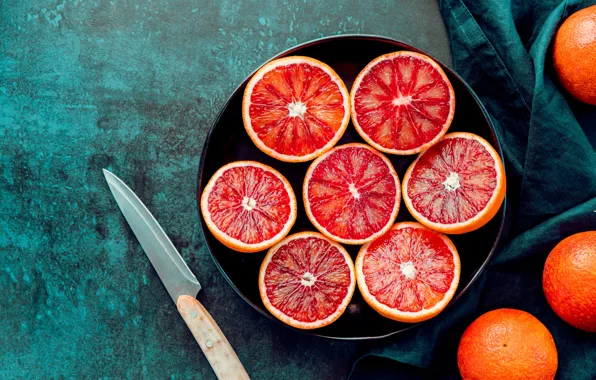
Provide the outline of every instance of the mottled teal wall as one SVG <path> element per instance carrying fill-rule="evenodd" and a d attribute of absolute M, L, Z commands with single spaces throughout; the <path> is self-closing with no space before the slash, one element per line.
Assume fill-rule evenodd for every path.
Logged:
<path fill-rule="evenodd" d="M 435 0 L 380 1 L 368 0 L 346 2 L 328 1 L 168 1 L 0 0 L 0 289 L 0 378 L 76 378 L 89 377 L 214 378 L 209 366 L 116 207 L 104 181 L 100 168 L 108 167 L 133 187 L 159 220 L 205 288 L 199 296 L 231 341 L 250 374 L 256 379 L 275 378 L 291 379 L 342 378 L 363 347 L 354 343 L 323 340 L 285 329 L 259 315 L 235 294 L 213 264 L 200 237 L 195 192 L 198 160 L 210 121 L 239 82 L 266 59 L 291 46 L 317 37 L 345 33 L 371 33 L 402 39 L 449 63 L 448 42 Z"/>

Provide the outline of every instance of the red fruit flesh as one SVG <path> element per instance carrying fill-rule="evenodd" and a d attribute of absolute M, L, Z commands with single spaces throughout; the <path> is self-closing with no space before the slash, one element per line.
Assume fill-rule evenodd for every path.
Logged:
<path fill-rule="evenodd" d="M 406 312 L 416 312 L 432 307 L 442 300 L 451 287 L 454 276 L 454 263 L 453 254 L 445 242 L 434 232 L 426 229 L 406 227 L 392 230 L 371 243 L 363 260 L 363 265 L 362 269 L 369 292 L 380 302 L 390 307 Z"/>
<path fill-rule="evenodd" d="M 416 150 L 445 132 L 449 126 L 453 115 L 454 99 L 451 86 L 442 72 L 425 59 L 421 59 L 418 55 L 397 55 L 378 62 L 363 76 L 353 98 L 353 105 L 358 125 L 369 139 L 387 150 L 406 151 Z"/>
<path fill-rule="evenodd" d="M 283 182 L 272 173 L 256 166 L 245 166 L 241 167 L 233 167 L 225 171 L 215 182 L 208 199 L 208 209 L 214 224 L 226 234 L 247 244 L 256 244 L 272 238 L 282 230 L 287 222 L 291 213 L 290 200 Z"/>
<path fill-rule="evenodd" d="M 336 312 L 348 293 L 352 279 L 352 273 L 342 253 L 325 239 L 317 237 L 307 237 L 292 240 L 280 247 L 271 259 L 266 269 L 264 282 L 267 296 L 272 305 L 280 311 L 296 320 L 303 322 L 313 322 L 323 320 Z"/>
<path fill-rule="evenodd" d="M 389 163 L 383 160 L 380 155 L 369 149 L 358 146 L 353 146 L 334 150 L 320 161 L 312 173 L 307 185 L 308 202 L 312 215 L 317 222 L 331 234 L 342 239 L 355 240 L 367 239 L 387 226 L 395 217 L 395 207 L 399 205 L 400 189 Z"/>
<path fill-rule="evenodd" d="M 338 84 L 331 79 L 330 75 L 320 68 L 307 63 L 295 63 L 289 65 L 279 66 L 266 73 L 261 80 L 256 83 L 252 91 L 249 112 L 252 128 L 260 140 L 268 147 L 281 154 L 292 156 L 304 156 L 324 147 L 336 136 L 336 132 L 342 127 L 342 121 L 345 115 L 344 100 Z"/>
<path fill-rule="evenodd" d="M 495 167 L 495 160 L 482 144 L 476 140 L 463 138 L 451 138 L 441 140 L 422 155 L 413 170 L 408 183 L 408 194 L 415 209 L 433 223 L 450 224 L 465 222 L 479 214 L 486 207 L 494 193 L 497 186 L 497 171 Z"/>

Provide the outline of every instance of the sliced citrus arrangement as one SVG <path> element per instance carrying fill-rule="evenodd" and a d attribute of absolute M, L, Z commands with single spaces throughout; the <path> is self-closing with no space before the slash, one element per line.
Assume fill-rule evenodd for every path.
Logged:
<path fill-rule="evenodd" d="M 302 162 L 311 160 L 332 148 L 342 136 L 348 125 L 350 113 L 348 92 L 342 80 L 331 67 L 313 58 L 297 56 L 292 56 L 274 60 L 266 64 L 255 73 L 248 83 L 243 97 L 242 112 L 245 129 L 251 139 L 261 151 L 279 160 L 290 162 Z"/>
<path fill-rule="evenodd" d="M 445 135 L 440 141 L 418 156 L 408 169 L 403 180 L 403 193 L 405 204 L 414 218 L 424 225 L 437 231 L 450 234 L 459 234 L 476 230 L 490 221 L 498 211 L 505 197 L 506 183 L 504 168 L 499 154 L 486 140 L 472 133 L 457 132 Z"/>
<path fill-rule="evenodd" d="M 543 272 L 543 288 L 547 301 L 558 316 L 571 325 L 579 329 L 589 332 L 596 332 L 596 231 L 587 231 L 572 235 L 559 242 L 550 253 L 546 261 Z"/>
<path fill-rule="evenodd" d="M 326 326 L 338 319 L 346 309 L 354 292 L 356 282 L 352 260 L 346 250 L 340 245 L 315 232 L 301 232 L 289 236 L 269 250 L 261 266 L 259 276 L 259 289 L 264 305 L 278 319 L 287 324 L 300 329 L 312 329 Z"/>
<path fill-rule="evenodd" d="M 534 316 L 524 311 L 513 309 L 497 309 L 486 313 L 475 320 L 465 331 L 460 342 L 457 355 L 458 367 L 463 380 L 500 380 L 504 379 L 513 380 L 554 380 L 558 365 L 558 357 L 557 350 L 553 337 L 546 327 Z"/>
<path fill-rule="evenodd" d="M 318 230 L 331 239 L 346 244 L 363 244 L 373 240 L 390 229 L 398 214 L 401 195 L 399 179 L 389 160 L 383 155 L 369 146 L 363 144 L 353 143 L 336 147 L 314 161 L 307 171 L 303 187 L 303 198 L 308 218 Z"/>
<path fill-rule="evenodd" d="M 400 51 L 380 56 L 370 62 L 358 75 L 351 89 L 351 113 L 353 124 L 360 135 L 371 145 L 382 152 L 400 155 L 414 154 L 422 151 L 435 143 L 446 133 L 452 122 L 455 110 L 455 93 L 449 80 L 439 65 L 428 56 L 410 51 Z"/>
<path fill-rule="evenodd" d="M 252 161 L 238 161 L 226 165 L 219 169 L 208 182 L 202 194 L 200 206 L 203 217 L 208 228 L 215 237 L 223 244 L 232 249 L 243 252 L 256 252 L 269 248 L 284 238 L 288 233 L 296 220 L 297 206 L 295 195 L 291 186 L 284 176 L 274 169 L 266 165 Z"/>
<path fill-rule="evenodd" d="M 458 286 L 460 275 L 460 259 L 456 248 L 448 237 L 414 222 L 402 222 L 394 225 L 389 232 L 361 248 L 355 263 L 358 286 L 364 299 L 372 308 L 385 317 L 398 321 L 413 323 L 430 319 L 440 313 L 447 305 L 452 298 Z"/>

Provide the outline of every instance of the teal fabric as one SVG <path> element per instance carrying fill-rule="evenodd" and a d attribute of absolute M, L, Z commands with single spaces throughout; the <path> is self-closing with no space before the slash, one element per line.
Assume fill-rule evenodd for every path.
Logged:
<path fill-rule="evenodd" d="M 542 292 L 541 279 L 544 262 L 551 249 L 562 239 L 577 232 L 596 229 L 596 107 L 580 104 L 566 95 L 557 83 L 552 67 L 550 46 L 558 26 L 573 12 L 596 3 L 592 1 L 565 1 L 443 0 L 440 4 L 443 17 L 449 32 L 456 71 L 473 87 L 490 114 L 503 147 L 508 181 L 508 226 L 502 245 L 483 274 L 462 300 L 448 309 L 434 320 L 401 336 L 385 341 L 356 363 L 351 378 L 457 378 L 457 347 L 462 333 L 475 318 L 490 310 L 505 307 L 521 309 L 530 312 L 544 323 L 554 336 L 559 355 L 558 379 L 596 379 L 596 335 L 577 330 L 561 321 L 549 307 Z"/>

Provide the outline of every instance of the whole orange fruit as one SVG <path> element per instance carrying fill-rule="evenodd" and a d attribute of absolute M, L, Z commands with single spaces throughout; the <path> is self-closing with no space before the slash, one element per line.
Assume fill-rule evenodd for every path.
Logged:
<path fill-rule="evenodd" d="M 461 376 L 465 380 L 491 380 L 495 379 L 522 380 L 552 380 L 557 370 L 558 364 L 557 350 L 551 334 L 541 322 L 529 313 L 520 310 L 510 309 L 497 309 L 484 314 L 474 321 L 466 330 L 461 339 L 458 351 L 458 365 Z"/>
<path fill-rule="evenodd" d="M 571 325 L 579 329 L 591 332 L 596 332 L 596 231 L 589 231 L 578 233 L 566 238 L 556 245 L 547 258 L 543 273 L 543 289 L 548 302 L 558 316 Z"/>
<path fill-rule="evenodd" d="M 572 96 L 585 103 L 596 105 L 596 4 L 572 14 L 561 26 L 556 34 L 553 51 L 554 66 L 562 85 Z"/>

